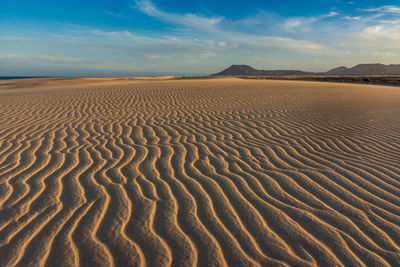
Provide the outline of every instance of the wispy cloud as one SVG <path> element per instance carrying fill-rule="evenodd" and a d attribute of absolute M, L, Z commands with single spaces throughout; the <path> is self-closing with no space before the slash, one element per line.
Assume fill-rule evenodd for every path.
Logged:
<path fill-rule="evenodd" d="M 118 13 L 107 10 L 104 11 L 105 14 L 116 18 L 123 19 L 127 18 L 125 15 Z"/>
<path fill-rule="evenodd" d="M 360 49 L 366 51 L 376 51 L 370 54 L 386 56 L 390 55 L 394 57 L 400 55 L 400 20 L 398 16 L 400 13 L 400 6 L 395 6 L 391 5 L 389 6 L 383 6 L 375 8 L 363 9 L 361 11 L 372 13 L 370 16 L 363 16 L 353 22 L 350 27 L 345 29 L 347 32 L 347 39 L 352 40 L 354 45 Z"/>
<path fill-rule="evenodd" d="M 334 11 L 330 11 L 332 12 L 318 16 L 302 17 L 298 17 L 290 18 L 286 20 L 283 26 L 284 29 L 288 31 L 292 31 L 300 29 L 301 30 L 310 30 L 309 26 L 312 24 L 324 19 L 334 17 L 339 15 L 340 14 Z"/>
<path fill-rule="evenodd" d="M 372 12 L 379 12 L 384 13 L 399 14 L 400 16 L 400 6 L 390 5 L 386 5 L 388 6 L 382 6 L 377 8 L 363 9 L 362 9 L 363 11 Z"/>
<path fill-rule="evenodd" d="M 25 59 L 33 60 L 37 60 L 41 62 L 42 63 L 66 63 L 64 62 L 73 63 L 79 63 L 90 62 L 90 60 L 80 58 L 60 57 L 51 56 L 45 55 L 26 55 L 6 54 L 0 54 L 0 60 L 15 59 L 20 59 L 27 60 Z"/>
<path fill-rule="evenodd" d="M 400 40 L 400 24 L 388 24 L 384 25 L 384 24 L 373 25 L 365 28 L 362 33 L 359 37 L 364 40 L 370 45 L 383 48 L 389 48 L 400 52 L 400 46 L 399 48 Z"/>
<path fill-rule="evenodd" d="M 361 20 L 361 17 L 359 16 L 345 16 L 344 19 L 349 20 Z"/>
<path fill-rule="evenodd" d="M 136 0 L 135 8 L 148 15 L 170 23 L 176 26 L 183 25 L 195 29 L 204 34 L 209 35 L 215 39 L 216 43 L 219 47 L 228 48 L 236 47 L 236 49 L 252 47 L 260 52 L 260 49 L 269 50 L 274 48 L 292 50 L 301 53 L 330 53 L 334 50 L 326 48 L 320 44 L 309 41 L 292 39 L 287 37 L 273 36 L 265 36 L 258 34 L 253 34 L 224 29 L 221 23 L 226 20 L 224 17 L 208 17 L 192 14 L 180 14 L 165 12 L 156 7 L 153 2 L 146 0 Z M 300 24 L 305 24 L 305 20 L 310 23 L 327 18 L 336 16 L 339 14 L 333 11 L 316 17 L 306 18 L 299 18 L 302 20 Z M 262 23 L 253 18 L 245 19 L 232 22 L 233 24 L 244 23 L 252 25 L 253 24 Z"/>
<path fill-rule="evenodd" d="M 221 22 L 222 17 L 214 17 L 210 18 L 202 16 L 195 14 L 184 14 L 184 15 L 173 13 L 165 12 L 157 8 L 151 1 L 147 0 L 135 0 L 135 7 L 144 13 L 148 15 L 156 18 L 162 21 L 191 27 L 199 29 L 204 29 L 209 31 L 214 30 L 217 24 Z"/>

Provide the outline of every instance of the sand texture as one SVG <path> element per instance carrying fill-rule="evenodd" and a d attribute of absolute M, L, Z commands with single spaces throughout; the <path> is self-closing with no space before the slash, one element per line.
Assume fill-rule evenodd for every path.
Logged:
<path fill-rule="evenodd" d="M 150 81 L 138 80 L 115 80 L 74 83 L 29 86 L 29 81 L 23 81 L 17 86 L 2 87 L 0 95 L 0 266 L 325 266 L 400 266 L 400 88 L 375 86 L 310 82 L 241 80 L 232 79 Z"/>

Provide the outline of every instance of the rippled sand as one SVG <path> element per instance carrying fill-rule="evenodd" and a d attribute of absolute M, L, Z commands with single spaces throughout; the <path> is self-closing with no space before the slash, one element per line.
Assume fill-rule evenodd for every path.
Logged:
<path fill-rule="evenodd" d="M 76 80 L 32 86 L 28 81 L 2 88 L 0 94 L 0 266 L 169 266 L 271 266 L 391 266 L 400 266 L 400 88 L 309 82 L 244 80 L 232 79 L 145 81 L 117 80 L 82 82 Z"/>

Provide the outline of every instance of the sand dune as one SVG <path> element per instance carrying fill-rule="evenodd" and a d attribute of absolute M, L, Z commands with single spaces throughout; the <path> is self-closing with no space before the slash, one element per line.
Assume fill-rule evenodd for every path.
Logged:
<path fill-rule="evenodd" d="M 400 88 L 308 82 L 215 79 L 210 80 L 135 81 L 104 81 L 51 84 L 47 90 L 45 86 L 19 83 L 19 91 L 9 85 L 0 95 L 0 266 L 246 266 L 400 266 Z"/>
<path fill-rule="evenodd" d="M 169 80 L 176 79 L 179 77 L 173 76 L 159 76 L 155 77 L 122 77 L 100 78 L 76 78 L 72 77 L 48 78 L 30 78 L 2 80 L 0 78 L 0 91 L 8 90 L 23 89 L 32 89 L 55 88 L 62 86 L 67 87 L 73 87 L 87 85 L 95 85 L 116 84 L 131 83 L 135 81 L 152 81 Z"/>

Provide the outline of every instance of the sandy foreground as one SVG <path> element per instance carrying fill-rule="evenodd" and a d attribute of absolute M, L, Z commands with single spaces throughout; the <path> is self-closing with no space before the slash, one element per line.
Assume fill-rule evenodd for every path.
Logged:
<path fill-rule="evenodd" d="M 266 81 L 231 79 L 189 80 L 110 80 L 78 79 L 0 81 L 0 266 L 226 266 L 400 266 L 400 88 L 376 86 L 292 81 Z"/>

